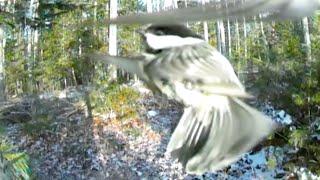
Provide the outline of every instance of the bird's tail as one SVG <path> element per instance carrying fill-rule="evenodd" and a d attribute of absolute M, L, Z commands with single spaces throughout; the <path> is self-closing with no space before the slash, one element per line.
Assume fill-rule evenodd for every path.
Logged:
<path fill-rule="evenodd" d="M 225 167 L 239 159 L 242 155 L 248 151 L 260 141 L 271 133 L 276 127 L 272 120 L 267 117 L 260 112 L 236 98 L 221 96 L 223 99 L 219 106 L 190 107 L 185 108 L 184 113 L 177 127 L 174 132 L 168 145 L 167 151 L 173 156 L 171 157 L 178 159 L 184 166 L 188 173 L 197 174 L 202 174 L 208 171 L 215 171 Z"/>

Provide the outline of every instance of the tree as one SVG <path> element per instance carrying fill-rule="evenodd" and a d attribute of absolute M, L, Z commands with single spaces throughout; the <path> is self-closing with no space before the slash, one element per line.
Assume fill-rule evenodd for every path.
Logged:
<path fill-rule="evenodd" d="M 0 24 L 0 102 L 6 100 L 5 85 L 5 47 L 6 43 L 5 36 L 4 26 Z"/>
<path fill-rule="evenodd" d="M 203 23 L 204 37 L 205 41 L 208 42 L 209 40 L 208 25 L 207 21 L 204 21 Z M 203 6 L 206 2 L 206 0 L 202 0 L 202 4 Z"/>
<path fill-rule="evenodd" d="M 117 55 L 117 26 L 115 25 L 109 25 L 109 54 L 112 55 Z M 110 0 L 109 3 L 109 8 L 110 6 L 109 12 L 109 16 L 110 18 L 114 18 L 117 17 L 118 3 L 118 1 L 116 0 Z M 110 78 L 112 79 L 116 79 L 117 77 L 117 72 L 116 67 L 112 66 L 110 66 L 109 70 Z"/>
<path fill-rule="evenodd" d="M 153 7 L 152 0 L 146 0 L 147 12 L 149 13 L 153 12 Z"/>
<path fill-rule="evenodd" d="M 311 44 L 310 35 L 309 28 L 308 17 L 304 17 L 302 21 L 303 27 L 304 40 L 306 52 L 308 64 L 309 63 L 312 61 L 311 48 Z"/>
<path fill-rule="evenodd" d="M 226 40 L 225 33 L 224 22 L 220 20 L 218 21 L 217 22 L 217 42 L 219 51 L 224 55 L 226 55 Z"/>

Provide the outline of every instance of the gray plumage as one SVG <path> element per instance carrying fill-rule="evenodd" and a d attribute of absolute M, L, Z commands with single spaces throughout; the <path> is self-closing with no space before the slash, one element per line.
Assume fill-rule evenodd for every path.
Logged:
<path fill-rule="evenodd" d="M 261 15 L 260 17 L 264 20 L 296 19 L 311 15 L 320 8 L 320 0 L 244 0 L 246 1 L 238 0 L 227 0 L 218 2 L 214 1 L 194 7 L 175 9 L 164 11 L 145 14 L 140 14 L 121 16 L 111 20 L 107 23 L 120 24 L 147 24 L 151 23 L 164 24 L 172 24 L 191 21 L 218 20 L 216 19 L 228 20 L 237 19 L 241 21 L 243 18 L 247 18 L 247 21 L 251 19 L 255 16 Z"/>
<path fill-rule="evenodd" d="M 275 127 L 274 123 L 267 117 L 253 108 L 247 105 L 238 98 L 250 97 L 237 77 L 231 65 L 227 59 L 214 48 L 205 42 L 198 39 L 196 35 L 192 35 L 189 30 L 181 33 L 184 34 L 189 33 L 189 36 L 180 37 L 170 36 L 170 34 L 177 34 L 185 28 L 175 28 L 169 25 L 161 25 L 159 26 L 152 26 L 147 29 L 146 33 L 154 33 L 158 30 L 163 31 L 155 38 L 168 37 L 174 38 L 178 42 L 187 42 L 187 45 L 178 46 L 177 43 L 168 41 L 168 47 L 152 45 L 154 54 L 133 58 L 114 57 L 107 55 L 95 55 L 94 59 L 117 65 L 131 73 L 135 73 L 154 91 L 158 91 L 165 95 L 182 103 L 185 107 L 184 112 L 172 136 L 168 145 L 167 150 L 173 157 L 183 164 L 188 173 L 199 174 L 209 171 L 216 171 L 238 160 L 240 157 L 273 131 Z M 146 40 L 147 44 L 152 44 L 147 38 Z M 173 33 L 174 29 L 178 30 Z"/>

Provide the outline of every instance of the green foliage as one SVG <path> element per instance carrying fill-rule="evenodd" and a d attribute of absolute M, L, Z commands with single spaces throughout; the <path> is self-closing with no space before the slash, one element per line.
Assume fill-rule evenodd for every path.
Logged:
<path fill-rule="evenodd" d="M 318 163 L 320 160 L 320 148 L 318 142 L 314 140 L 312 134 L 318 135 L 319 137 L 320 133 L 315 131 L 316 130 L 312 127 L 302 126 L 302 127 L 289 133 L 289 144 L 293 146 L 297 147 L 301 150 L 295 155 L 293 155 L 292 159 L 297 159 L 293 161 L 296 163 L 294 164 L 302 164 L 307 165 L 310 170 L 318 174 L 320 174 L 320 164 Z"/>
<path fill-rule="evenodd" d="M 293 131 L 286 131 L 284 135 L 288 137 L 288 143 L 296 147 L 303 149 L 297 156 L 304 156 L 306 165 L 315 170 L 320 168 L 320 166 L 314 166 L 314 160 L 320 164 L 317 157 L 320 152 L 320 148 L 316 148 L 317 142 L 311 137 L 314 130 L 310 127 L 320 115 L 319 107 L 320 98 L 319 94 L 320 90 L 320 54 L 319 45 L 320 36 L 312 36 L 312 61 L 308 61 L 304 43 L 303 35 L 301 31 L 302 27 L 298 22 L 282 22 L 276 23 L 272 26 L 275 30 L 276 34 L 266 36 L 269 44 L 267 51 L 270 59 L 259 61 L 252 61 L 255 67 L 259 68 L 259 73 L 254 75 L 254 80 L 246 83 L 253 83 L 252 90 L 259 92 L 258 96 L 260 100 L 267 101 L 271 101 L 273 105 L 277 108 L 285 109 L 290 114 L 297 119 L 296 125 L 297 129 Z M 249 53 L 251 57 L 258 58 L 267 57 L 263 48 L 258 47 L 258 49 L 250 48 L 254 51 Z M 313 33 L 320 33 L 319 29 L 313 29 Z M 256 43 L 251 42 L 250 47 Z"/>
<path fill-rule="evenodd" d="M 0 122 L 0 136 L 5 133 L 5 129 L 4 124 L 1 120 Z"/>
<path fill-rule="evenodd" d="M 287 109 L 289 113 L 300 119 L 306 118 L 305 115 L 310 113 L 310 111 L 315 112 L 316 105 L 318 101 L 319 93 L 320 89 L 318 77 L 319 76 L 317 68 L 319 65 L 318 61 L 309 66 L 306 62 L 306 54 L 300 42 L 302 42 L 301 36 L 297 35 L 301 32 L 297 32 L 298 27 L 297 23 L 288 22 L 276 23 L 274 27 L 278 37 L 269 48 L 272 55 L 269 61 L 253 61 L 255 65 L 259 68 L 259 74 L 257 74 L 254 80 L 254 87 L 259 89 L 259 98 L 267 101 L 271 101 L 279 107 Z M 254 52 L 253 55 L 257 55 Z M 263 49 L 258 49 L 259 51 Z"/>
<path fill-rule="evenodd" d="M 138 111 L 137 101 L 140 96 L 138 92 L 137 92 L 131 88 L 127 87 L 122 87 L 118 84 L 116 83 L 112 83 L 107 86 L 107 87 L 91 93 L 91 97 L 90 95 L 92 105 L 94 109 L 94 111 L 101 113 L 109 112 L 113 112 L 116 114 L 117 118 L 124 119 L 129 119 L 136 118 L 138 114 L 137 115 Z"/>
<path fill-rule="evenodd" d="M 32 137 L 38 137 L 38 135 L 44 133 L 53 129 L 52 125 L 52 121 L 47 118 L 42 118 L 34 121 L 28 122 L 23 124 L 22 129 L 23 133 L 24 133 Z"/>
<path fill-rule="evenodd" d="M 119 39 L 121 39 L 120 43 L 120 55 L 128 56 L 132 56 L 137 53 L 140 52 L 141 46 L 141 38 L 139 34 L 135 32 L 140 28 L 137 26 L 121 26 L 123 27 L 119 27 Z"/>
<path fill-rule="evenodd" d="M 267 163 L 267 167 L 270 169 L 275 169 L 277 165 L 277 160 L 275 156 L 276 155 L 271 155 L 268 160 Z"/>
<path fill-rule="evenodd" d="M 29 156 L 24 153 L 15 152 L 12 146 L 2 139 L 0 142 L 0 178 L 17 179 L 23 179 L 27 180 L 31 178 L 31 169 L 28 164 L 29 164 Z"/>
<path fill-rule="evenodd" d="M 141 136 L 141 131 L 142 133 L 141 129 L 135 128 L 128 128 L 126 131 L 127 133 L 135 137 L 137 137 Z"/>
<path fill-rule="evenodd" d="M 145 9 L 140 9 L 140 10 L 145 12 L 146 10 L 145 6 L 143 7 L 142 5 L 142 1 L 123 0 L 119 2 L 121 3 L 120 4 L 121 10 L 119 11 L 119 15 L 124 15 L 134 12 L 139 11 L 138 7 L 142 7 L 143 8 Z"/>
<path fill-rule="evenodd" d="M 31 96 L 26 98 L 10 107 L 5 110 L 8 112 L 15 111 L 19 112 L 23 112 L 29 116 L 22 116 L 20 117 L 16 115 L 11 117 L 7 120 L 12 123 L 20 123 L 22 132 L 26 135 L 33 138 L 37 138 L 41 134 L 48 132 L 53 132 L 56 130 L 57 124 L 63 118 L 63 113 L 71 107 L 73 108 L 72 104 L 68 100 L 60 99 L 56 97 L 52 97 L 49 99 L 41 99 L 36 96 Z M 52 93 L 48 95 L 54 96 Z"/>
<path fill-rule="evenodd" d="M 300 147 L 300 148 L 305 146 L 306 142 L 308 139 L 309 131 L 306 129 L 300 129 L 296 130 L 295 129 L 292 133 L 291 131 L 289 142 L 290 144 L 296 147 Z"/>
<path fill-rule="evenodd" d="M 38 39 L 37 43 L 30 44 L 27 38 L 24 34 L 26 31 L 19 26 L 15 26 L 8 30 L 6 41 L 5 57 L 6 61 L 5 68 L 6 74 L 11 74 L 6 79 L 6 87 L 9 95 L 15 95 L 23 93 L 37 92 L 50 89 L 53 90 L 62 89 L 68 86 L 83 84 L 93 80 L 91 78 L 99 69 L 94 69 L 94 65 L 89 63 L 84 57 L 86 53 L 105 48 L 104 37 L 100 35 L 108 29 L 105 27 L 100 27 L 97 22 L 105 20 L 108 15 L 104 5 L 109 1 L 105 0 L 97 0 L 97 6 L 91 5 L 86 1 L 70 1 L 66 2 L 54 1 L 55 2 L 40 1 L 37 13 L 40 17 L 34 21 L 30 31 L 35 35 L 29 38 L 36 38 L 35 31 L 37 31 Z M 17 14 L 12 14 L 12 19 L 6 19 L 6 21 L 10 21 L 14 24 Z M 16 8 L 23 7 L 26 5 L 19 1 Z M 30 83 L 33 87 L 28 87 Z"/>

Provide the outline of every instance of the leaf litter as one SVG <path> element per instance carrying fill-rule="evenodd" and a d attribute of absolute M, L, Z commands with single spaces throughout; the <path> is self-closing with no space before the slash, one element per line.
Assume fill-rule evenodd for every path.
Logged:
<path fill-rule="evenodd" d="M 54 104 L 49 107 L 55 116 L 51 118 L 50 128 L 43 130 L 33 137 L 22 132 L 23 124 L 14 122 L 7 124 L 7 138 L 16 146 L 18 150 L 23 151 L 30 155 L 34 174 L 37 179 L 133 179 L 184 179 L 188 180 L 195 179 L 249 179 L 300 178 L 315 179 L 319 178 L 304 168 L 296 168 L 294 172 L 287 171 L 282 165 L 287 159 L 286 154 L 294 151 L 288 146 L 279 147 L 271 146 L 263 146 L 244 155 L 239 161 L 224 169 L 215 173 L 206 173 L 201 176 L 187 175 L 180 164 L 172 160 L 169 155 L 165 153 L 171 135 L 183 111 L 182 106 L 175 102 L 154 96 L 146 89 L 136 84 L 131 84 L 130 87 L 134 88 L 142 94 L 138 102 L 139 106 L 139 117 L 124 121 L 121 121 L 111 114 L 94 114 L 93 117 L 88 117 L 83 103 L 77 102 L 83 94 L 72 90 L 72 98 L 60 93 L 56 96 L 49 93 L 41 95 L 38 101 Z M 269 105 L 264 105 L 262 110 L 277 122 L 287 126 L 292 122 L 291 116 L 286 114 L 283 110 L 278 111 Z M 30 99 L 23 99 L 20 104 L 27 104 L 30 110 Z M 30 122 L 29 113 L 27 118 Z"/>

